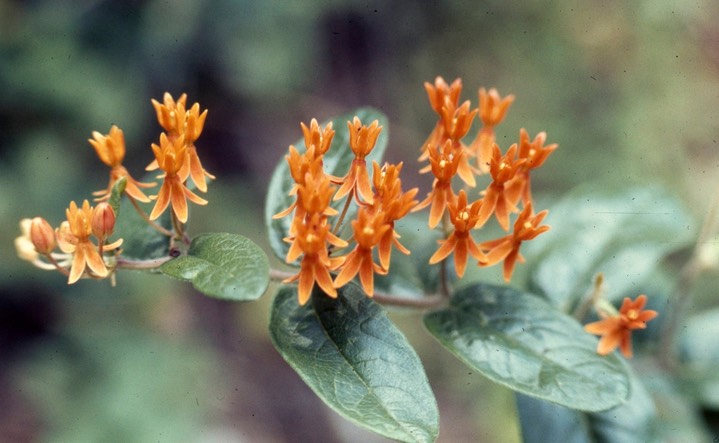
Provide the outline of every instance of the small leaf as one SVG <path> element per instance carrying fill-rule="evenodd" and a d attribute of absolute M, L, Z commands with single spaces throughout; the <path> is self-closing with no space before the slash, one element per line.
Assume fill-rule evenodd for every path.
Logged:
<path fill-rule="evenodd" d="M 385 115 L 379 111 L 371 108 L 361 108 L 352 112 L 336 118 L 332 120 L 333 128 L 336 132 L 331 147 L 323 158 L 324 172 L 331 175 L 343 177 L 347 172 L 354 156 L 349 146 L 349 134 L 347 124 L 355 116 L 359 117 L 363 124 L 369 125 L 373 120 L 377 119 L 383 128 L 371 153 L 366 157 L 368 170 L 371 171 L 372 160 L 379 162 L 382 158 L 388 142 L 388 121 Z M 265 209 L 265 220 L 268 231 L 270 245 L 273 251 L 280 259 L 285 260 L 289 245 L 281 239 L 288 236 L 292 216 L 287 216 L 280 219 L 275 219 L 271 217 L 289 207 L 294 201 L 296 197 L 288 195 L 295 184 L 290 174 L 287 162 L 283 155 L 272 175 L 268 188 Z M 304 139 L 300 138 L 294 145 L 301 153 L 305 151 Z M 344 199 L 334 203 L 334 207 L 338 208 L 344 204 Z M 347 215 L 345 221 L 354 218 L 352 209 Z M 328 123 L 324 122 L 322 128 Z"/>
<path fill-rule="evenodd" d="M 560 309 L 568 312 L 591 285 L 593 276 L 599 272 L 604 272 L 609 300 L 618 300 L 633 293 L 633 288 L 650 278 L 652 272 L 666 254 L 686 246 L 693 238 L 693 223 L 686 210 L 664 190 L 657 188 L 642 188 L 614 190 L 588 185 L 577 188 L 551 208 L 545 221 L 553 229 L 544 235 L 541 242 L 530 242 L 522 251 L 531 267 L 530 287 L 544 294 Z"/>
<path fill-rule="evenodd" d="M 436 439 L 438 432 L 438 412 L 436 403 L 420 360 L 404 336 L 390 321 L 381 307 L 365 296 L 356 285 L 350 284 L 338 290 L 338 299 L 331 299 L 317 290 L 305 306 L 298 306 L 296 287 L 283 287 L 274 299 L 270 322 L 270 334 L 276 348 L 288 363 L 325 403 L 344 417 L 385 437 L 407 442 L 430 442 Z"/>
<path fill-rule="evenodd" d="M 113 186 L 110 197 L 108 201 L 114 212 L 116 218 L 119 216 L 121 199 L 127 184 L 127 177 L 124 176 L 119 179 L 116 182 Z"/>
<path fill-rule="evenodd" d="M 197 290 L 209 296 L 234 301 L 248 301 L 258 299 L 265 291 L 269 283 L 269 263 L 266 255 L 258 246 L 248 239 L 239 235 L 224 233 L 201 234 L 193 239 L 187 255 L 165 263 L 160 268 L 161 273 L 186 281 L 191 281 Z"/>
<path fill-rule="evenodd" d="M 620 359 L 614 354 L 603 357 L 596 354 L 596 339 L 584 331 L 575 320 L 558 311 L 540 298 L 505 287 L 478 284 L 462 288 L 454 294 L 448 308 L 425 315 L 425 325 L 439 342 L 468 365 L 494 381 L 503 384 L 516 391 L 567 406 L 574 409 L 593 411 L 605 410 L 625 402 L 629 394 L 629 380 Z"/>

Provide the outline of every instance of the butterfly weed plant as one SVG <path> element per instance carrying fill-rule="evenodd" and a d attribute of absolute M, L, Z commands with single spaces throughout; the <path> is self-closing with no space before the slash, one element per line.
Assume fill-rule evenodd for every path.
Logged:
<path fill-rule="evenodd" d="M 690 245 L 682 209 L 660 190 L 636 190 L 641 205 L 661 204 L 678 217 L 653 221 L 650 229 L 621 234 L 623 223 L 610 220 L 605 234 L 587 239 L 577 227 L 591 218 L 601 224 L 600 209 L 621 214 L 627 203 L 623 196 L 605 192 L 591 202 L 599 208 L 594 214 L 587 206 L 591 189 L 579 189 L 555 204 L 553 218 L 532 193 L 532 179 L 558 148 L 543 132 L 532 134 L 520 128 L 515 144 L 500 146 L 494 133 L 514 102 L 514 95 L 502 96 L 494 89 L 479 89 L 477 102 L 461 101 L 462 85 L 460 78 L 449 84 L 439 77 L 423 86 L 438 120 L 417 152 L 423 178 L 432 189 L 424 196 L 402 184 L 404 162 L 393 164 L 381 161 L 390 144 L 387 118 L 377 109 L 362 108 L 322 124 L 315 119 L 300 124 L 301 136 L 278 163 L 267 191 L 265 217 L 271 251 L 294 270 L 271 269 L 265 251 L 237 233 L 206 233 L 193 236 L 187 229 L 191 205 L 208 205 L 204 196 L 215 177 L 202 167 L 200 138 L 208 112 L 197 103 L 188 108 L 185 93 L 176 100 L 169 94 L 152 103 L 163 131 L 151 148 L 154 158 L 146 168 L 156 179 L 140 182 L 123 166 L 125 143 L 122 130 L 113 125 L 107 134 L 93 132 L 89 142 L 102 163 L 109 167 L 108 185 L 80 203 L 70 201 L 63 222 L 55 228 L 42 217 L 22 220 L 15 244 L 19 257 L 42 269 L 60 272 L 70 285 L 81 279 L 108 279 L 114 287 L 117 275 L 126 270 L 152 271 L 192 283 L 204 295 L 240 302 L 252 302 L 266 293 L 271 280 L 279 283 L 271 307 L 269 334 L 280 355 L 328 406 L 348 419 L 386 437 L 402 441 L 435 441 L 439 432 L 439 410 L 419 356 L 385 312 L 389 306 L 423 311 L 426 330 L 448 351 L 481 375 L 516 392 L 519 418 L 526 441 L 540 441 L 537 425 L 545 429 L 541 435 L 555 435 L 562 430 L 609 442 L 630 428 L 641 441 L 661 435 L 654 402 L 627 360 L 633 356 L 632 331 L 643 330 L 658 316 L 651 294 L 638 294 L 625 280 L 636 268 L 649 275 L 678 244 Z M 691 363 L 678 359 L 677 326 L 688 294 L 671 301 L 659 331 L 639 349 L 656 371 L 678 378 Z M 697 246 L 676 281 L 688 288 L 710 261 L 705 250 Z M 502 286 L 477 281 L 478 269 L 501 266 Z M 657 232 L 680 240 L 671 248 L 651 236 Z M 518 266 L 527 266 L 521 290 L 512 279 Z M 712 233 L 710 220 L 696 243 L 701 246 Z M 642 255 L 630 254 L 641 245 Z M 467 272 L 476 277 L 464 283 Z"/>

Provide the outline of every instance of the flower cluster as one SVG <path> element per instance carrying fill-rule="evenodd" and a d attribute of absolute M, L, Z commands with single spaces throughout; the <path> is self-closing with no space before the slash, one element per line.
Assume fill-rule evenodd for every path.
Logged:
<path fill-rule="evenodd" d="M 300 271 L 284 282 L 298 281 L 298 296 L 300 304 L 307 303 L 315 284 L 331 297 L 337 297 L 337 290 L 358 275 L 362 286 L 368 296 L 374 295 L 374 274 L 386 274 L 389 268 L 392 246 L 408 255 L 408 250 L 398 242 L 399 237 L 394 228 L 394 223 L 406 215 L 416 203 L 417 188 L 403 193 L 399 175 L 403 165 L 372 163 L 372 177 L 370 178 L 366 157 L 374 148 L 382 128 L 376 120 L 366 126 L 356 117 L 348 123 L 349 146 L 355 156 L 343 178 L 330 175 L 324 171 L 323 158 L 330 148 L 335 133 L 331 123 L 322 128 L 313 118 L 309 127 L 301 123 L 306 150 L 301 154 L 294 146 L 289 146 L 289 153 L 286 158 L 294 185 L 289 194 L 295 198 L 291 206 L 273 217 L 280 218 L 293 214 L 289 236 L 285 239 L 290 245 L 286 258 L 289 264 L 301 257 Z M 337 235 L 348 209 L 353 201 L 358 206 L 356 218 L 351 222 L 352 236 L 345 241 Z M 348 248 L 353 244 L 353 249 L 344 255 L 331 257 L 334 248 Z M 331 202 L 345 198 L 345 203 L 341 214 L 331 206 Z M 331 271 L 339 273 L 332 279 Z M 375 249 L 379 262 L 375 261 Z"/>
<path fill-rule="evenodd" d="M 434 177 L 432 188 L 425 199 L 413 210 L 420 210 L 429 206 L 429 228 L 436 228 L 442 220 L 445 237 L 436 253 L 429 259 L 431 264 L 438 263 L 454 253 L 455 271 L 460 278 L 464 275 L 469 254 L 476 260 L 479 266 L 490 266 L 504 260 L 504 280 L 510 281 L 516 261 L 524 261 L 519 251 L 522 242 L 533 238 L 550 228 L 540 224 L 548 211 L 534 214 L 531 194 L 530 171 L 541 166 L 557 145 L 553 144 L 545 146 L 546 135 L 543 131 L 532 140 L 524 129 L 520 130 L 519 142 L 512 145 L 503 153 L 497 144 L 494 129 L 504 118 L 514 98 L 511 94 L 503 99 L 494 88 L 487 92 L 483 87 L 479 91 L 479 106 L 473 109 L 469 100 L 459 104 L 462 87 L 461 79 L 457 79 L 450 85 L 438 76 L 433 84 L 425 83 L 431 107 L 438 115 L 438 121 L 422 148 L 421 161 L 430 161 L 420 172 L 431 172 Z M 518 212 L 513 231 L 505 237 L 476 244 L 470 232 L 481 227 L 494 215 L 499 225 L 507 232 L 510 226 L 510 215 Z M 476 176 L 490 175 L 491 180 L 474 201 L 469 199 L 468 190 L 477 186 Z M 465 144 L 462 140 L 468 133 L 477 114 L 483 125 L 471 143 Z M 454 193 L 455 176 L 459 177 L 466 188 Z"/>
<path fill-rule="evenodd" d="M 114 230 L 117 207 L 113 208 L 109 203 L 120 182 L 122 191 L 142 217 L 152 226 L 173 239 L 183 239 L 183 225 L 188 219 L 188 200 L 201 206 L 208 203 L 188 188 L 187 182 L 190 178 L 197 189 L 203 192 L 207 191 L 206 178 L 215 178 L 203 168 L 198 156 L 195 144 L 203 129 L 208 110 L 201 112 L 197 102 L 188 110 L 186 106 L 187 97 L 185 93 L 176 101 L 166 92 L 162 104 L 152 99 L 159 123 L 166 132 L 160 133 L 160 144 L 151 144 L 155 159 L 148 165 L 147 170 L 161 169 L 163 173 L 157 177 L 163 179 L 157 195 L 149 196 L 143 190 L 156 187 L 158 183 L 144 183 L 133 178 L 123 164 L 126 151 L 124 133 L 114 124 L 107 135 L 94 131 L 89 142 L 102 162 L 110 168 L 109 181 L 105 189 L 93 193 L 98 204 L 93 208 L 86 199 L 80 208 L 72 201 L 66 212 L 66 218 L 56 230 L 44 219 L 39 217 L 21 220 L 21 236 L 16 239 L 15 244 L 19 257 L 42 269 L 55 269 L 68 276 L 68 284 L 74 283 L 82 277 L 101 278 L 112 276 L 119 263 L 121 239 L 111 243 L 106 243 Z M 153 223 L 168 207 L 172 206 L 173 232 Z M 149 217 L 137 202 L 150 203 L 153 199 L 155 203 Z"/>

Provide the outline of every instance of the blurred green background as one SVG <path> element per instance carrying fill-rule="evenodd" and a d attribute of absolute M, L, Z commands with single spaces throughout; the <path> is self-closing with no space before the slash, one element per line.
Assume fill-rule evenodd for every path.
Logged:
<path fill-rule="evenodd" d="M 270 172 L 300 134 L 299 121 L 328 118 L 366 104 L 383 110 L 391 121 L 388 160 L 405 160 L 404 182 L 428 189 L 427 177 L 415 177 L 418 148 L 436 122 L 421 84 L 441 74 L 447 81 L 463 77 L 464 97 L 476 103 L 479 86 L 493 87 L 517 97 L 497 136 L 504 149 L 516 139 L 520 126 L 535 134 L 543 129 L 561 147 L 534 177 L 539 205 L 584 182 L 623 184 L 662 183 L 701 218 L 717 182 L 717 109 L 719 102 L 719 4 L 713 1 L 529 1 L 525 2 L 309 1 L 0 1 L 0 222 L 4 228 L 0 234 L 0 441 L 136 442 L 238 442 L 385 441 L 340 419 L 320 402 L 274 351 L 266 333 L 269 293 L 258 303 L 236 305 L 199 296 L 189 286 L 144 273 L 121 272 L 115 289 L 106 282 L 82 281 L 68 288 L 62 275 L 37 270 L 16 258 L 13 243 L 20 218 L 41 215 L 57 226 L 70 200 L 80 201 L 106 185 L 107 172 L 87 142 L 93 130 L 106 134 L 113 123 L 123 128 L 128 146 L 127 167 L 137 177 L 153 157 L 149 147 L 161 133 L 149 100 L 169 91 L 175 97 L 184 92 L 210 111 L 204 132 L 197 145 L 206 168 L 218 177 L 205 196 L 211 204 L 194 210 L 190 232 L 221 231 L 240 233 L 265 246 L 262 207 Z M 476 441 L 507 442 L 519 440 L 512 394 L 472 373 L 436 345 L 422 329 L 419 315 L 399 314 L 394 317 L 418 349 L 440 404 L 442 442 Z"/>

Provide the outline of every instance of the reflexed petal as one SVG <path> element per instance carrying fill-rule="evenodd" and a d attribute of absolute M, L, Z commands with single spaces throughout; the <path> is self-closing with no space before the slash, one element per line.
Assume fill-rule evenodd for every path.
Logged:
<path fill-rule="evenodd" d="M 455 269 L 458 277 L 462 278 L 465 271 L 468 256 L 467 251 L 467 245 L 466 238 L 457 242 L 454 252 L 454 257 Z"/>
<path fill-rule="evenodd" d="M 319 263 L 316 263 L 314 267 L 314 273 L 315 279 L 318 285 L 324 292 L 324 293 L 332 298 L 337 298 L 337 292 L 333 284 L 331 277 L 327 268 Z"/>
<path fill-rule="evenodd" d="M 372 297 L 374 292 L 373 283 L 373 266 L 372 259 L 371 255 L 363 257 L 359 272 L 360 280 L 363 288 L 366 293 L 369 297 Z"/>
<path fill-rule="evenodd" d="M 95 248 L 93 244 L 89 243 L 83 243 L 82 245 L 85 250 L 85 259 L 88 266 L 93 273 L 99 277 L 104 277 L 108 275 L 108 271 L 104 262 L 102 258 L 98 252 Z"/>
<path fill-rule="evenodd" d="M 612 331 L 602 336 L 598 344 L 597 349 L 597 353 L 601 355 L 606 355 L 610 353 L 620 345 L 621 339 L 621 334 L 617 331 Z"/>
<path fill-rule="evenodd" d="M 171 184 L 165 180 L 162 185 L 158 194 L 156 197 L 157 200 L 149 217 L 151 221 L 156 219 L 165 211 L 169 204 L 170 200 L 170 195 L 171 193 L 170 188 Z"/>
<path fill-rule="evenodd" d="M 80 279 L 84 272 L 86 264 L 84 253 L 84 248 L 78 247 L 73 255 L 73 259 L 70 272 L 68 279 L 68 284 L 73 284 Z"/>
<path fill-rule="evenodd" d="M 188 211 L 187 202 L 185 196 L 185 187 L 177 180 L 172 180 L 170 183 L 170 196 L 172 208 L 179 221 L 186 223 L 188 216 Z"/>
<path fill-rule="evenodd" d="M 356 173 L 357 179 L 357 189 L 360 195 L 364 201 L 368 204 L 373 204 L 373 192 L 372 192 L 370 180 L 366 166 L 364 163 L 360 164 L 358 163 L 356 167 L 358 172 Z"/>
<path fill-rule="evenodd" d="M 359 271 L 361 263 L 361 259 L 356 249 L 347 255 L 345 261 L 339 274 L 335 277 L 334 284 L 335 288 L 339 288 L 343 286 L 353 278 Z"/>
<path fill-rule="evenodd" d="M 457 241 L 455 236 L 451 235 L 447 240 L 444 240 L 439 248 L 433 255 L 429 260 L 429 264 L 435 264 L 443 260 L 450 255 L 455 247 Z"/>

